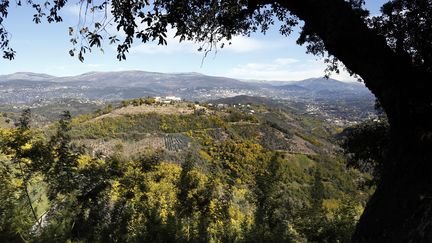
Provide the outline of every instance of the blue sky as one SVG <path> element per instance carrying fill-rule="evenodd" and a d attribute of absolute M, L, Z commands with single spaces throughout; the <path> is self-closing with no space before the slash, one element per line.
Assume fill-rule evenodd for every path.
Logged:
<path fill-rule="evenodd" d="M 276 28 L 272 29 L 265 35 L 258 33 L 248 37 L 234 37 L 232 45 L 220 50 L 216 53 L 211 53 L 205 58 L 202 66 L 203 53 L 196 51 L 198 45 L 190 42 L 180 43 L 174 39 L 168 39 L 168 46 L 157 46 L 153 44 L 142 44 L 137 41 L 131 50 L 126 61 L 119 62 L 116 58 L 115 46 L 104 45 L 104 53 L 95 49 L 92 53 L 85 56 L 86 59 L 84 63 L 79 62 L 77 58 L 70 57 L 68 51 L 73 46 L 69 43 L 68 28 L 77 24 L 77 6 L 71 3 L 62 11 L 64 22 L 59 24 L 32 24 L 33 10 L 27 7 L 12 6 L 9 15 L 4 24 L 12 34 L 12 46 L 17 52 L 16 60 L 10 61 L 0 59 L 0 74 L 7 74 L 17 72 L 37 72 L 60 76 L 75 75 L 91 71 L 110 71 L 137 70 L 161 72 L 198 72 L 209 75 L 224 76 L 242 79 L 277 80 L 298 80 L 313 77 L 323 76 L 324 64 L 314 56 L 305 54 L 305 48 L 295 44 L 296 34 L 286 37 L 279 35 Z M 366 8 L 370 10 L 372 14 L 377 14 L 385 0 L 366 0 Z M 332 77 L 342 80 L 354 80 L 345 73 Z"/>

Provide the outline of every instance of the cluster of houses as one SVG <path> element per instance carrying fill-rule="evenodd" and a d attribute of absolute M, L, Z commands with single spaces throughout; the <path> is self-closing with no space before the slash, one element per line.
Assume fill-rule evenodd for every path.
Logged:
<path fill-rule="evenodd" d="M 230 107 L 231 106 L 234 108 L 238 108 L 238 109 L 243 111 L 251 115 L 255 113 L 255 111 L 253 110 L 251 105 L 247 104 L 236 104 L 232 105 L 226 104 L 221 103 L 217 104 L 208 103 L 207 105 L 208 107 L 213 109 L 217 109 L 221 110 L 222 109 L 226 109 Z"/>
<path fill-rule="evenodd" d="M 208 113 L 209 109 L 212 110 L 219 110 L 228 109 L 229 107 L 238 108 L 238 109 L 251 115 L 255 113 L 255 111 L 253 110 L 251 105 L 247 104 L 236 104 L 232 105 L 221 103 L 216 104 L 210 103 L 206 103 L 208 104 L 202 105 L 197 104 L 193 105 L 196 114 L 203 114 Z M 155 103 L 166 104 L 170 104 L 178 102 L 180 102 L 183 100 L 181 97 L 173 96 L 166 96 L 164 97 L 158 96 L 151 98 L 153 99 Z"/>

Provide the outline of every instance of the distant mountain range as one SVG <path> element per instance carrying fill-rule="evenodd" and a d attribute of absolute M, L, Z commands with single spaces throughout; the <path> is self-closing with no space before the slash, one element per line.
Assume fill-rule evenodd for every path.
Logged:
<path fill-rule="evenodd" d="M 199 88 L 215 88 L 219 87 L 232 88 L 242 88 L 255 86 L 255 85 L 234 79 L 222 77 L 207 76 L 199 73 L 162 73 L 139 71 L 124 71 L 120 72 L 90 72 L 75 76 L 59 77 L 52 76 L 45 74 L 23 72 L 6 75 L 0 75 L 0 83 L 5 82 L 29 81 L 36 82 L 48 82 L 59 83 L 73 86 L 82 85 L 101 88 L 108 87 L 141 87 L 155 89 Z"/>
<path fill-rule="evenodd" d="M 291 82 L 285 85 L 281 86 L 278 86 L 281 88 L 288 89 L 294 86 L 310 90 L 321 91 L 325 90 L 332 91 L 360 90 L 364 90 L 366 89 L 363 84 L 362 84 L 358 82 L 342 82 L 334 79 L 316 78 L 309 78 L 311 79 L 306 79 L 301 81 L 293 82 Z"/>
<path fill-rule="evenodd" d="M 91 72 L 75 76 L 59 77 L 44 74 L 23 72 L 6 75 L 0 75 L 0 103 L 24 103 L 61 98 L 70 98 L 95 100 L 96 99 L 108 101 L 148 96 L 173 95 L 192 100 L 206 100 L 229 97 L 240 95 L 247 95 L 286 99 L 362 99 L 372 99 L 372 94 L 360 83 L 350 83 L 338 81 L 333 79 L 313 78 L 299 81 L 279 82 L 248 82 L 230 78 L 209 76 L 198 73 L 162 73 L 139 71 L 124 71 L 120 72 Z"/>

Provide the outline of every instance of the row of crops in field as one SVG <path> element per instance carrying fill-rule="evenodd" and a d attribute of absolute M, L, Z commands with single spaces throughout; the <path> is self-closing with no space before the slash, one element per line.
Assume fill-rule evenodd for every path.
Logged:
<path fill-rule="evenodd" d="M 179 151 L 187 147 L 190 140 L 188 137 L 182 134 L 177 133 L 173 133 L 171 134 L 166 134 L 164 138 L 165 142 L 165 146 L 167 150 L 172 151 Z"/>

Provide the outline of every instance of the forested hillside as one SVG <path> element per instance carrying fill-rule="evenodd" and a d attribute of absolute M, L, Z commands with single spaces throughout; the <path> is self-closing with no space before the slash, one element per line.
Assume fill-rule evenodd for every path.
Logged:
<path fill-rule="evenodd" d="M 363 185 L 371 176 L 345 167 L 345 159 L 333 137 L 343 129 L 326 123 L 315 117 L 294 115 L 289 109 L 276 109 L 265 105 L 243 104 L 236 105 L 180 102 L 167 104 L 157 104 L 151 98 L 123 101 L 119 107 L 108 106 L 99 112 L 73 117 L 66 111 L 59 121 L 43 128 L 31 128 L 31 111 L 25 110 L 15 126 L 0 128 L 0 217 L 0 241 L 113 242 L 241 242 L 348 242 L 372 189 Z"/>

